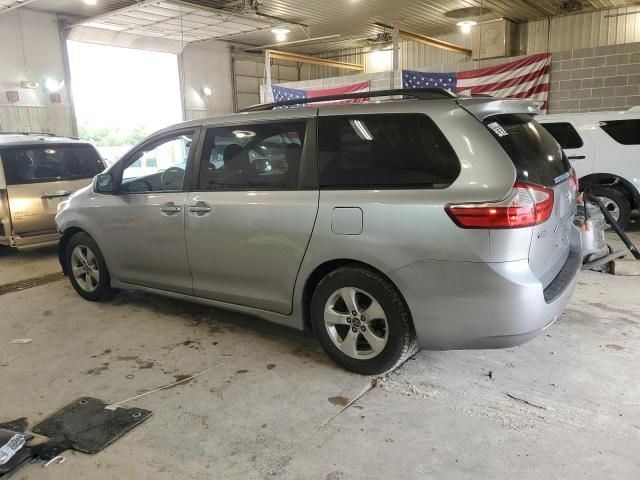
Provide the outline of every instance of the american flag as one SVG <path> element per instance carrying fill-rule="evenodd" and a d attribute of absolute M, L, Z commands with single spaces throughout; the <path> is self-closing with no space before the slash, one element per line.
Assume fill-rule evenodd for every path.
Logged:
<path fill-rule="evenodd" d="M 505 98 L 523 98 L 543 101 L 542 110 L 546 112 L 549 87 L 549 74 L 551 58 L 551 54 L 545 53 L 525 57 L 515 61 L 496 66 L 473 70 L 442 74 L 408 71 L 403 71 L 404 88 L 427 88 L 434 85 L 430 85 L 411 83 L 407 82 L 407 73 L 411 74 L 412 80 L 414 75 L 426 78 L 433 78 L 437 75 L 453 78 L 454 86 L 452 90 L 461 95 L 482 94 Z"/>
<path fill-rule="evenodd" d="M 407 70 L 403 70 L 403 88 L 443 88 L 450 91 L 455 92 L 457 80 L 456 73 L 431 73 Z"/>
<path fill-rule="evenodd" d="M 285 87 L 278 85 L 272 85 L 273 98 L 276 103 L 285 101 L 326 96 L 352 93 L 367 92 L 370 90 L 370 81 L 366 81 L 357 83 L 333 88 L 308 90 Z M 317 102 L 320 103 L 359 103 L 368 101 L 367 97 L 329 102 Z M 295 107 L 300 105 L 292 105 L 288 107 Z M 306 105 L 314 105 L 315 103 Z"/>

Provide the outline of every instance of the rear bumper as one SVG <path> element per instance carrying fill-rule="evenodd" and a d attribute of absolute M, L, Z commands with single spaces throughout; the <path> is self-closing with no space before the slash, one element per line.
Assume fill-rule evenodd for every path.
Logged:
<path fill-rule="evenodd" d="M 483 348 L 503 348 L 521 344 L 534 338 L 555 321 L 563 311 L 572 296 L 582 259 L 579 232 L 574 229 L 570 255 L 556 279 L 545 289 L 530 269 L 527 260 L 497 263 L 482 263 L 443 261 L 420 261 L 388 274 L 403 294 L 411 312 L 420 348 L 437 350 Z"/>

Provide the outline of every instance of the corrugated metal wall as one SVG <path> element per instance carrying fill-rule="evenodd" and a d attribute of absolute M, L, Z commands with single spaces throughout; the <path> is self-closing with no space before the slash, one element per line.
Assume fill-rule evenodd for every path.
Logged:
<path fill-rule="evenodd" d="M 627 43 L 640 42 L 640 6 L 634 6 L 559 17 L 530 22 L 521 26 L 521 43 L 528 54 L 544 52 L 548 50 L 552 52 L 563 51 L 574 49 L 604 46 Z"/>
<path fill-rule="evenodd" d="M 59 135 L 72 135 L 71 118 L 71 112 L 69 107 L 64 105 L 39 106 L 35 105 L 14 105 L 0 104 L 0 131 L 25 131 L 53 133 Z"/>

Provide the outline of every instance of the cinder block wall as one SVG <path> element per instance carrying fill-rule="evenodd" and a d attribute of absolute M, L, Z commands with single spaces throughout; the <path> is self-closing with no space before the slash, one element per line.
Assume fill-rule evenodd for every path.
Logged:
<path fill-rule="evenodd" d="M 553 53 L 552 58 L 550 81 L 549 108 L 550 113 L 602 111 L 607 110 L 621 110 L 640 105 L 640 43 L 626 44 L 582 49 Z"/>

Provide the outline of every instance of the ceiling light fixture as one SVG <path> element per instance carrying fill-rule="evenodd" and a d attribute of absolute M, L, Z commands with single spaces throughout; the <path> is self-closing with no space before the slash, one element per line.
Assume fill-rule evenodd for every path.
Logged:
<path fill-rule="evenodd" d="M 207 97 L 211 97 L 212 95 L 212 91 L 211 87 L 207 86 L 203 86 L 205 87 L 202 87 L 202 91 L 203 95 Z"/>
<path fill-rule="evenodd" d="M 83 4 L 84 3 L 88 5 L 95 6 L 97 4 L 97 0 L 83 0 Z"/>
<path fill-rule="evenodd" d="M 461 21 L 456 24 L 461 29 L 462 33 L 463 33 L 467 34 L 471 32 L 471 27 L 477 25 L 477 21 L 468 20 L 466 21 Z"/>
<path fill-rule="evenodd" d="M 289 34 L 291 30 L 285 27 L 278 27 L 272 29 L 271 32 L 275 34 L 277 42 L 278 41 L 282 41 L 286 40 L 288 32 Z"/>

